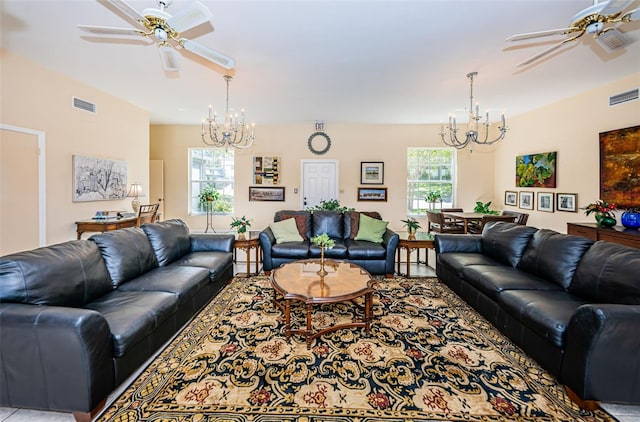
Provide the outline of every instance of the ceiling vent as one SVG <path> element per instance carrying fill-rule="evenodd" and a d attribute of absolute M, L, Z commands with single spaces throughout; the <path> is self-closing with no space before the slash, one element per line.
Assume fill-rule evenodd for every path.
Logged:
<path fill-rule="evenodd" d="M 90 102 L 76 97 L 73 97 L 73 107 L 78 109 L 92 113 L 96 114 L 96 104 Z"/>
<path fill-rule="evenodd" d="M 609 97 L 609 106 L 614 106 L 626 102 L 636 100 L 639 98 L 639 89 L 638 88 L 622 93 L 614 95 Z"/>

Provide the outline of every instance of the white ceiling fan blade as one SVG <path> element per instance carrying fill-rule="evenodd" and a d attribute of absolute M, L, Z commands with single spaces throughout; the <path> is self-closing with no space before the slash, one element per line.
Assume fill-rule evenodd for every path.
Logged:
<path fill-rule="evenodd" d="M 560 35 L 570 33 L 576 30 L 573 28 L 564 28 L 562 29 L 558 29 L 541 31 L 528 33 L 518 34 L 508 37 L 505 41 L 518 41 L 528 39 L 541 37 L 553 35 Z"/>
<path fill-rule="evenodd" d="M 209 21 L 210 21 L 213 15 L 209 9 L 205 5 L 198 1 L 196 1 L 186 8 L 181 10 L 167 20 L 168 25 L 177 32 L 180 33 Z"/>
<path fill-rule="evenodd" d="M 571 41 L 578 39 L 582 34 L 581 32 L 580 34 L 574 37 L 566 39 L 561 42 L 554 45 L 540 52 L 526 60 L 518 64 L 517 67 L 522 67 L 529 64 L 554 51 L 558 49 L 565 44 Z"/>
<path fill-rule="evenodd" d="M 182 39 L 181 44 L 185 49 L 208 60 L 217 64 L 226 69 L 231 69 L 236 65 L 233 59 L 223 54 L 205 47 L 200 44 L 186 39 Z"/>
<path fill-rule="evenodd" d="M 162 44 L 158 46 L 161 58 L 164 70 L 170 72 L 175 72 L 179 70 L 178 56 L 176 52 L 173 47 L 168 44 Z"/>
<path fill-rule="evenodd" d="M 130 6 L 123 0 L 108 0 L 108 2 L 128 16 L 129 18 L 138 23 L 148 23 L 147 18 L 141 14 L 136 10 Z"/>
<path fill-rule="evenodd" d="M 604 16 L 610 15 L 614 15 L 625 9 L 627 7 L 634 1 L 632 0 L 610 0 L 599 13 Z"/>
<path fill-rule="evenodd" d="M 634 21 L 640 19 L 640 8 L 629 11 L 622 16 L 621 20 L 627 22 Z"/>
<path fill-rule="evenodd" d="M 117 35 L 133 35 L 137 36 L 141 35 L 145 36 L 145 32 L 132 28 L 126 28 L 108 27 L 100 26 L 82 25 L 78 25 L 78 29 L 79 28 L 87 32 L 96 34 Z"/>

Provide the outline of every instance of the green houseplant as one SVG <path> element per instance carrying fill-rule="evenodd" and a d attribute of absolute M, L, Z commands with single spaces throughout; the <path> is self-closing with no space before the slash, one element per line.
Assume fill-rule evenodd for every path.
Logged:
<path fill-rule="evenodd" d="M 335 245 L 335 241 L 329 237 L 326 232 L 311 238 L 310 241 L 315 245 L 321 248 L 321 258 L 320 262 L 321 268 L 317 273 L 318 275 L 323 276 L 327 274 L 327 272 L 324 267 L 325 262 L 324 257 L 324 253 L 325 249 L 332 249 Z"/>
<path fill-rule="evenodd" d="M 327 200 L 322 200 L 319 205 L 306 209 L 311 212 L 315 211 L 324 210 L 343 212 L 346 211 L 354 211 L 355 209 L 340 205 L 339 201 L 336 199 L 331 199 Z"/>
<path fill-rule="evenodd" d="M 415 218 L 411 217 L 407 217 L 407 219 L 405 220 L 400 220 L 405 224 L 402 226 L 407 227 L 407 228 L 409 235 L 410 238 L 413 237 L 415 238 L 415 234 L 421 227 L 420 223 Z"/>
<path fill-rule="evenodd" d="M 248 219 L 244 216 L 243 216 L 239 218 L 235 217 L 232 218 L 232 222 L 230 223 L 230 227 L 232 228 L 236 228 L 238 234 L 243 235 L 247 232 L 247 228 L 251 226 L 251 223 L 249 219 Z"/>
<path fill-rule="evenodd" d="M 495 210 L 491 210 L 490 207 L 493 201 L 489 201 L 485 203 L 480 202 L 482 201 L 477 201 L 475 206 L 474 208 L 474 212 L 479 213 L 493 215 L 497 215 L 500 213 L 499 212 Z"/>
<path fill-rule="evenodd" d="M 212 204 L 219 199 L 220 193 L 210 184 L 206 184 L 198 195 L 199 202 L 199 206 L 201 210 L 209 211 L 210 213 L 212 206 Z"/>
<path fill-rule="evenodd" d="M 435 207 L 435 203 L 438 201 L 442 201 L 442 192 L 439 190 L 430 190 L 427 194 L 425 198 L 430 204 L 430 208 L 432 211 Z"/>
<path fill-rule="evenodd" d="M 612 227 L 617 224 L 617 220 L 615 218 L 615 214 L 612 212 L 617 209 L 617 205 L 614 203 L 610 203 L 599 199 L 594 203 L 589 204 L 581 209 L 585 210 L 585 215 L 590 215 L 591 213 L 595 213 L 595 217 L 597 224 L 603 227 Z"/>

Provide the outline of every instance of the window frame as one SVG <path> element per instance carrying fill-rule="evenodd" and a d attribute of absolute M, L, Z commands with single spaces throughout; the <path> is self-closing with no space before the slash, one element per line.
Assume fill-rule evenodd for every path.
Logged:
<path fill-rule="evenodd" d="M 198 204 L 197 195 L 200 193 L 195 193 L 194 184 L 198 183 L 202 187 L 212 183 L 221 193 L 220 197 L 227 201 L 227 203 L 220 203 L 221 210 L 212 210 L 212 215 L 233 215 L 235 203 L 235 151 L 232 149 L 225 149 L 209 147 L 202 148 L 192 147 L 188 149 L 187 165 L 188 165 L 187 177 L 188 190 L 188 215 L 205 215 L 207 210 L 201 210 Z M 230 157 L 223 157 L 223 174 L 223 178 L 194 178 L 194 152 L 201 152 L 201 157 L 195 157 L 204 160 L 205 151 L 212 151 L 214 154 L 219 153 L 226 155 L 230 154 Z M 221 183 L 226 185 L 222 190 L 215 186 Z M 206 167 L 215 170 L 217 168 L 214 164 Z M 214 163 L 218 160 L 214 157 L 211 161 Z M 225 166 L 228 170 L 224 171 Z"/>
<path fill-rule="evenodd" d="M 457 156 L 456 149 L 451 147 L 408 147 L 406 155 L 407 176 L 406 195 L 407 195 L 406 210 L 408 216 L 418 217 L 425 216 L 430 204 L 424 199 L 418 199 L 413 192 L 418 191 L 425 191 L 424 197 L 429 188 L 419 187 L 420 183 L 435 185 L 450 185 L 450 193 L 445 193 L 446 196 L 440 205 L 441 208 L 451 208 L 455 207 L 455 203 L 457 183 Z M 412 162 L 412 151 L 447 151 L 451 157 L 445 168 L 450 166 L 449 179 L 443 178 L 442 173 L 442 154 L 437 162 L 430 160 L 425 160 L 415 163 Z M 427 179 L 409 177 L 421 168 L 423 169 L 421 174 L 427 174 L 431 178 L 434 172 L 440 174 L 440 178 L 433 178 Z M 413 208 L 412 204 L 417 204 L 417 208 Z M 421 207 L 422 203 L 425 207 Z"/>

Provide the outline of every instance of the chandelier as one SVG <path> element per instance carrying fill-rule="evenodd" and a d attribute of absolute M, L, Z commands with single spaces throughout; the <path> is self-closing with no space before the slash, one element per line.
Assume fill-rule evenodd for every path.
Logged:
<path fill-rule="evenodd" d="M 485 122 L 483 123 L 480 122 L 481 118 L 478 103 L 476 103 L 474 113 L 473 100 L 473 81 L 475 76 L 477 76 L 477 72 L 471 72 L 466 75 L 470 81 L 470 94 L 469 117 L 468 128 L 464 139 L 460 140 L 457 135 L 458 129 L 455 116 L 449 115 L 449 123 L 447 127 L 449 134 L 447 139 L 444 124 L 441 124 L 441 131 L 440 133 L 442 140 L 446 145 L 461 149 L 469 145 L 473 148 L 473 144 L 486 145 L 491 145 L 503 139 L 508 129 L 505 123 L 504 113 L 502 113 L 501 118 L 500 134 L 497 138 L 490 141 L 488 139 L 490 123 L 489 122 L 489 112 L 486 113 Z M 480 126 L 484 126 L 484 136 L 480 136 Z"/>
<path fill-rule="evenodd" d="M 238 114 L 232 115 L 229 110 L 229 86 L 232 76 L 228 75 L 223 75 L 226 82 L 226 105 L 224 121 L 219 124 L 217 121 L 217 114 L 212 112 L 212 106 L 209 104 L 208 118 L 202 120 L 201 138 L 205 144 L 216 147 L 231 146 L 237 148 L 247 148 L 251 146 L 255 139 L 255 125 L 253 122 L 250 127 L 245 121 L 244 109 L 241 110 L 241 115 L 239 118 Z M 204 129 L 208 126 L 208 134 Z M 209 123 L 206 126 L 205 122 Z"/>

